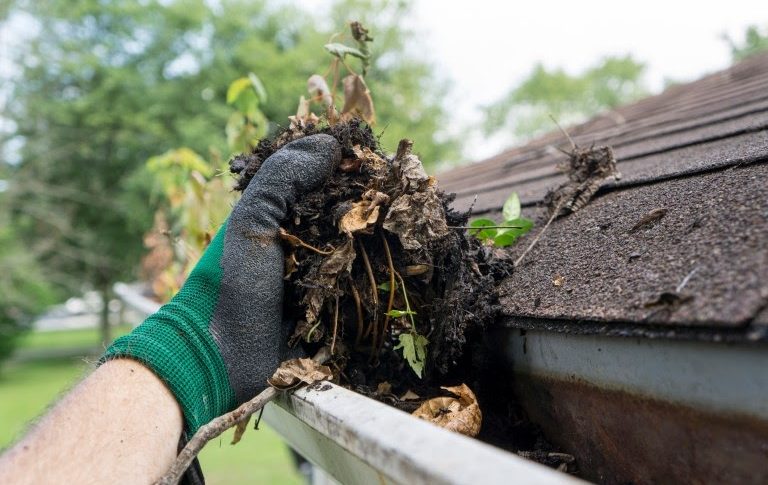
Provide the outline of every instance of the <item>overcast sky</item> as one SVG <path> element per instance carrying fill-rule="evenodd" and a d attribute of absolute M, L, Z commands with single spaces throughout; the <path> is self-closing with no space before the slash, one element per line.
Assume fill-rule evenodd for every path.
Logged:
<path fill-rule="evenodd" d="M 537 0 L 524 2 L 480 0 L 462 1 L 416 0 L 416 24 L 422 32 L 430 54 L 443 73 L 450 78 L 455 90 L 451 102 L 457 103 L 457 118 L 452 123 L 453 130 L 460 130 L 463 123 L 474 124 L 479 118 L 479 106 L 496 100 L 522 79 L 539 60 L 549 67 L 561 66 L 575 74 L 607 55 L 631 53 L 636 59 L 647 63 L 647 84 L 655 91 L 661 90 L 665 79 L 687 81 L 729 66 L 730 54 L 722 33 L 740 39 L 749 24 L 768 25 L 768 1 L 740 0 L 708 2 L 697 1 L 647 0 L 642 2 L 568 1 Z M 464 154 L 470 160 L 492 155 L 505 144 L 504 140 L 485 141 L 482 137 L 473 137 Z"/>

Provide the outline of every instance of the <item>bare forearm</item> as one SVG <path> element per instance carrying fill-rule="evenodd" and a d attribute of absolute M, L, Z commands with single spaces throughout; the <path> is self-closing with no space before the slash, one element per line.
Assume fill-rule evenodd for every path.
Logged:
<path fill-rule="evenodd" d="M 96 370 L 63 398 L 32 430 L 28 435 L 0 458 L 0 483 L 26 484 L 63 483 L 150 483 L 164 472 L 174 460 L 182 428 L 182 414 L 173 396 L 155 374 L 137 362 L 125 359 L 108 361 Z"/>

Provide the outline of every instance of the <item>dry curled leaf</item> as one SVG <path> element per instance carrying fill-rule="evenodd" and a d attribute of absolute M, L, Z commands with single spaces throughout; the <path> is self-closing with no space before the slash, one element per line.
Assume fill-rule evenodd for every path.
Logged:
<path fill-rule="evenodd" d="M 355 74 L 347 75 L 343 80 L 344 93 L 345 99 L 341 114 L 346 114 L 357 115 L 369 124 L 375 123 L 375 115 L 373 103 L 369 90 L 362 76 Z"/>
<path fill-rule="evenodd" d="M 306 324 L 314 326 L 322 309 L 325 299 L 333 295 L 337 280 L 343 275 L 349 273 L 356 255 L 352 239 L 350 237 L 345 243 L 341 245 L 325 258 L 320 266 L 317 276 L 312 282 L 313 286 L 309 288 L 302 302 L 306 307 Z"/>
<path fill-rule="evenodd" d="M 373 190 L 369 190 L 362 195 L 362 200 L 352 204 L 352 208 L 343 215 L 339 223 L 339 231 L 351 235 L 358 232 L 369 233 L 372 226 L 377 222 L 379 215 L 379 205 L 386 204 L 389 200 L 389 196 L 380 192 Z"/>
<path fill-rule="evenodd" d="M 402 195 L 394 200 L 390 207 L 383 224 L 384 229 L 398 235 L 401 243 L 406 250 L 413 250 L 428 246 L 429 242 L 445 237 L 449 232 L 446 222 L 444 209 L 439 197 L 433 188 L 429 187 L 426 191 Z"/>
<path fill-rule="evenodd" d="M 310 94 L 315 98 L 322 101 L 325 106 L 329 106 L 333 104 L 333 97 L 326 81 L 324 77 L 318 74 L 311 75 L 307 82 L 307 88 Z"/>
<path fill-rule="evenodd" d="M 477 436 L 480 430 L 482 421 L 482 414 L 474 394 L 464 383 L 458 386 L 442 388 L 457 396 L 457 398 L 449 397 L 440 397 L 431 399 L 425 402 L 411 414 L 419 418 L 423 419 L 446 429 L 472 437 Z"/>
<path fill-rule="evenodd" d="M 235 429 L 232 441 L 231 440 L 231 445 L 237 444 L 241 439 L 246 430 L 251 418 L 250 414 L 246 419 L 237 423 Z"/>
<path fill-rule="evenodd" d="M 352 149 L 356 157 L 360 160 L 362 165 L 366 166 L 374 176 L 380 176 L 386 173 L 388 166 L 387 162 L 380 156 L 367 147 L 360 147 L 360 145 L 354 145 Z"/>
<path fill-rule="evenodd" d="M 302 384 L 313 384 L 320 381 L 329 380 L 333 377 L 330 367 L 318 363 L 310 358 L 301 358 L 297 359 L 292 359 L 282 362 L 271 378 L 268 379 L 268 384 L 273 387 L 279 390 L 285 390 L 294 388 Z"/>

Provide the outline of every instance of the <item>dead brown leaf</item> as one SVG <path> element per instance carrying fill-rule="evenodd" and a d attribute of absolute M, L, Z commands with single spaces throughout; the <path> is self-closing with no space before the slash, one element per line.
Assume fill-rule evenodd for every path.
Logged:
<path fill-rule="evenodd" d="M 391 395 L 392 393 L 392 385 L 387 381 L 383 381 L 377 385 L 377 390 L 376 388 L 375 394 L 379 396 Z"/>
<path fill-rule="evenodd" d="M 308 290 L 302 302 L 306 307 L 306 316 L 307 324 L 312 325 L 316 322 L 326 298 L 332 295 L 338 279 L 351 271 L 352 264 L 356 256 L 352 238 L 349 238 L 346 242 L 338 247 L 328 256 L 324 260 L 319 269 L 317 278 L 312 282 L 315 286 Z"/>
<path fill-rule="evenodd" d="M 298 359 L 292 359 L 282 362 L 273 375 L 268 380 L 269 385 L 279 390 L 285 390 L 294 388 L 302 384 L 313 384 L 320 381 L 329 380 L 333 377 L 331 369 L 327 366 L 318 363 L 310 358 L 302 358 Z"/>
<path fill-rule="evenodd" d="M 246 419 L 237 423 L 231 443 L 231 445 L 237 444 L 241 439 L 246 430 L 251 418 L 250 414 Z"/>
<path fill-rule="evenodd" d="M 358 232 L 369 233 L 373 225 L 377 222 L 379 215 L 379 205 L 385 204 L 389 201 L 389 197 L 385 194 L 371 189 L 364 193 L 361 200 L 352 204 L 352 208 L 343 215 L 339 223 L 339 231 L 351 235 Z"/>
<path fill-rule="evenodd" d="M 420 399 L 420 396 L 411 390 L 408 390 L 399 398 L 401 401 L 418 400 Z"/>
<path fill-rule="evenodd" d="M 311 75 L 307 82 L 307 88 L 310 94 L 315 98 L 322 101 L 325 106 L 331 106 L 333 103 L 333 96 L 324 77 L 318 74 Z"/>
<path fill-rule="evenodd" d="M 387 173 L 386 172 L 388 165 L 386 161 L 380 156 L 367 147 L 360 147 L 360 145 L 355 145 L 352 149 L 356 157 L 376 175 Z"/>
<path fill-rule="evenodd" d="M 384 229 L 398 235 L 401 243 L 406 250 L 413 250 L 428 246 L 428 242 L 445 237 L 449 233 L 442 204 L 436 192 L 430 187 L 426 191 L 402 195 L 394 200 L 390 207 L 383 224 Z"/>
<path fill-rule="evenodd" d="M 375 115 L 373 103 L 369 90 L 362 76 L 355 74 L 350 74 L 343 79 L 343 83 L 345 100 L 342 110 L 342 114 L 358 115 L 365 121 L 370 124 L 375 123 Z"/>
<path fill-rule="evenodd" d="M 457 398 L 447 397 L 440 397 L 431 399 L 425 402 L 411 414 L 419 418 L 423 419 L 446 429 L 472 437 L 478 436 L 482 422 L 482 414 L 474 394 L 464 383 L 458 386 L 442 388 L 457 396 Z"/>

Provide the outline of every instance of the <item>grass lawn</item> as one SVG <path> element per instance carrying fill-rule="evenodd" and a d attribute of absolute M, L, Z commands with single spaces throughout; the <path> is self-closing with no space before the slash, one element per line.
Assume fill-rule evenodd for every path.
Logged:
<path fill-rule="evenodd" d="M 30 422 L 40 415 L 59 396 L 77 382 L 92 367 L 87 361 L 93 361 L 94 357 L 76 357 L 27 359 L 6 363 L 0 373 L 0 449 L 9 445 L 22 434 Z M 295 470 L 288 449 L 274 432 L 262 423 L 258 432 L 248 431 L 238 445 L 230 446 L 231 430 L 220 439 L 212 442 L 201 453 L 201 461 L 207 482 L 213 485 L 220 484 L 256 483 L 275 484 L 301 484 L 302 480 Z M 19 349 L 21 354 L 30 349 L 34 349 L 36 354 L 45 349 L 85 348 L 98 346 L 98 333 L 94 330 L 72 330 L 72 331 L 32 333 L 24 337 Z M 126 326 L 121 333 L 128 331 Z"/>

